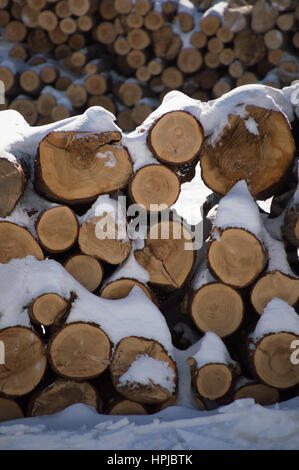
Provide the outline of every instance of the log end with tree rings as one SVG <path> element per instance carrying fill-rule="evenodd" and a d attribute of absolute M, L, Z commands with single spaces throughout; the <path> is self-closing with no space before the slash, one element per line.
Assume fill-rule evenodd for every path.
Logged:
<path fill-rule="evenodd" d="M 120 145 L 116 145 L 112 143 L 121 139 L 120 132 L 107 132 L 99 134 L 88 132 L 51 132 L 42 141 L 39 148 L 39 153 L 36 163 L 36 173 L 35 184 L 37 189 L 50 200 L 72 204 L 91 202 L 99 195 L 121 189 L 127 185 L 132 172 L 132 165 L 130 157 L 126 149 Z"/>
<path fill-rule="evenodd" d="M 75 213 L 67 206 L 57 206 L 44 211 L 39 217 L 36 224 L 36 230 L 40 243 L 44 249 L 50 252 L 55 253 L 63 252 L 68 250 L 73 246 L 77 239 L 79 231 L 79 225 Z"/>
<path fill-rule="evenodd" d="M 246 287 L 250 285 L 265 268 L 268 261 L 268 256 L 261 241 L 253 234 L 242 228 L 229 228 L 223 231 L 219 231 L 217 238 L 213 238 L 209 245 L 207 256 L 209 266 L 214 274 L 224 283 L 232 286 L 238 288 Z"/>
<path fill-rule="evenodd" d="M 76 254 L 78 255 L 73 255 L 68 258 L 63 267 L 80 283 L 88 290 L 91 292 L 93 292 L 98 288 L 102 281 L 104 273 L 104 270 L 100 261 L 93 257 L 88 255 L 82 254 Z"/>
<path fill-rule="evenodd" d="M 81 322 L 77 322 L 63 326 L 50 340 L 48 353 L 50 362 L 54 371 L 59 375 L 66 378 L 78 380 L 90 379 L 96 377 L 105 371 L 109 365 L 111 353 L 111 344 L 108 337 L 98 325 Z"/>
<path fill-rule="evenodd" d="M 81 225 L 79 233 L 78 242 L 81 252 L 111 264 L 120 264 L 128 257 L 131 251 L 131 242 L 127 237 L 126 227 L 116 223 L 113 216 L 105 213 L 101 216 L 93 217 Z"/>
<path fill-rule="evenodd" d="M 279 392 L 277 389 L 261 383 L 253 382 L 255 383 L 249 383 L 239 388 L 234 394 L 234 401 L 241 399 L 248 398 L 254 399 L 255 403 L 265 406 L 271 405 L 277 403 L 279 400 Z"/>
<path fill-rule="evenodd" d="M 245 179 L 252 195 L 260 199 L 270 198 L 285 182 L 285 178 L 292 165 L 295 151 L 295 145 L 290 126 L 285 116 L 280 112 L 269 110 L 254 106 L 247 105 L 245 109 L 248 114 L 244 118 L 237 115 L 228 115 L 229 124 L 225 127 L 219 140 L 213 146 L 207 138 L 200 154 L 200 160 L 202 172 L 202 177 L 206 185 L 215 192 L 225 195 L 238 180 Z"/>
<path fill-rule="evenodd" d="M 0 263 L 9 263 L 12 259 L 19 258 L 23 258 L 30 255 L 35 257 L 39 260 L 44 259 L 44 255 L 42 250 L 38 244 L 29 231 L 25 228 L 16 224 L 10 222 L 0 221 Z"/>
<path fill-rule="evenodd" d="M 152 295 L 148 287 L 144 284 L 135 279 L 127 278 L 122 278 L 109 282 L 105 285 L 101 291 L 100 296 L 107 299 L 119 299 L 127 297 L 133 288 L 137 286 L 144 292 L 151 301 L 153 301 Z"/>
<path fill-rule="evenodd" d="M 176 201 L 180 193 L 180 183 L 178 178 L 175 173 L 165 166 L 163 165 L 152 164 L 140 168 L 136 173 L 130 183 L 129 189 L 130 195 L 133 201 L 138 204 L 145 207 L 147 211 L 152 211 L 154 212 L 166 209 L 172 206 Z"/>
<path fill-rule="evenodd" d="M 14 400 L 3 397 L 0 397 L 0 422 L 24 418 L 24 414 L 21 408 L 18 403 Z"/>
<path fill-rule="evenodd" d="M 49 326 L 58 323 L 63 317 L 66 313 L 68 309 L 70 304 L 68 300 L 59 295 L 55 293 L 45 293 L 36 298 L 31 304 L 29 310 L 29 315 L 32 323 L 40 325 Z"/>
<path fill-rule="evenodd" d="M 155 122 L 148 135 L 148 145 L 153 154 L 163 163 L 176 165 L 183 164 L 192 160 L 199 154 L 202 144 L 204 136 L 201 124 L 191 115 L 184 111 L 170 111 L 172 112 L 166 113 Z"/>
<path fill-rule="evenodd" d="M 156 341 L 140 337 L 135 337 L 127 337 L 121 340 L 116 347 L 110 368 L 113 385 L 121 395 L 130 400 L 145 404 L 158 404 L 163 403 L 170 399 L 175 392 L 177 380 L 177 372 L 175 363 L 170 357 L 162 346 Z M 142 360 L 150 361 L 151 367 L 146 368 L 148 376 L 145 381 L 140 381 L 138 373 L 135 378 L 134 371 L 134 364 Z M 157 367 L 160 371 L 159 375 L 161 378 L 161 368 L 163 368 L 163 374 L 165 374 L 164 381 L 168 386 L 163 386 L 155 381 L 155 371 Z"/>
<path fill-rule="evenodd" d="M 150 227 L 144 248 L 134 252 L 135 259 L 148 272 L 150 277 L 149 282 L 163 288 L 177 289 L 181 287 L 187 279 L 193 267 L 195 256 L 191 233 L 179 222 L 175 221 L 164 221 L 153 225 Z"/>
<path fill-rule="evenodd" d="M 220 337 L 228 336 L 238 329 L 243 319 L 244 311 L 244 304 L 240 293 L 231 287 L 227 285 L 217 282 L 211 282 L 198 289 L 194 294 L 190 303 L 190 314 L 196 326 L 203 332 L 212 331 Z"/>
<path fill-rule="evenodd" d="M 97 392 L 93 386 L 87 382 L 80 382 L 64 379 L 57 379 L 56 381 L 48 386 L 44 387 L 41 391 L 37 391 L 30 399 L 28 408 L 27 415 L 31 417 L 38 416 L 49 415 L 57 413 L 72 405 L 80 403 L 90 406 L 96 409 L 102 408 L 98 406 L 100 400 L 98 398 Z"/>
<path fill-rule="evenodd" d="M 0 178 L 1 182 L 0 191 L 0 217 L 6 217 L 12 212 L 16 205 L 19 199 L 23 195 L 27 182 L 27 170 L 25 166 L 22 161 L 15 159 L 0 158 Z"/>
<path fill-rule="evenodd" d="M 226 395 L 229 391 L 232 385 L 233 375 L 229 366 L 222 363 L 208 363 L 198 369 L 195 359 L 191 357 L 187 359 L 187 363 L 191 369 L 191 373 L 193 376 L 193 380 L 196 391 L 202 397 L 211 400 L 216 400 Z"/>
<path fill-rule="evenodd" d="M 292 277 L 280 271 L 276 270 L 274 271 L 267 272 L 259 278 L 251 289 L 250 299 L 253 306 L 258 314 L 261 315 L 269 302 L 274 298 L 280 298 L 289 304 L 295 307 L 299 299 L 299 278 Z"/>
<path fill-rule="evenodd" d="M 123 416 L 132 415 L 147 415 L 148 413 L 144 406 L 140 403 L 135 402 L 135 401 L 123 399 L 124 400 L 118 400 L 114 403 L 109 406 L 108 413 L 110 415 L 125 415 Z"/>
<path fill-rule="evenodd" d="M 299 365 L 298 361 L 292 361 L 292 354 L 294 351 L 291 346 L 294 341 L 299 341 L 299 337 L 293 333 L 284 332 L 280 332 L 275 334 L 269 334 L 265 336 L 258 342 L 254 351 L 252 359 L 254 370 L 255 372 L 262 382 L 270 386 L 280 389 L 285 389 L 294 386 L 299 383 Z"/>
<path fill-rule="evenodd" d="M 19 326 L 13 326 L 0 330 L 0 340 L 5 346 L 5 364 L 0 364 L 0 390 L 6 396 L 16 397 L 24 395 L 32 391 L 40 382 L 44 375 L 47 363 L 45 346 L 39 336 L 30 328 Z"/>

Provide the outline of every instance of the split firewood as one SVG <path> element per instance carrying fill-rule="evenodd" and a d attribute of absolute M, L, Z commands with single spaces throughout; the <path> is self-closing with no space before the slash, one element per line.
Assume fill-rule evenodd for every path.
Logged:
<path fill-rule="evenodd" d="M 120 141 L 121 137 L 120 133 L 115 131 L 99 133 L 89 132 L 51 132 L 40 143 L 36 164 L 35 184 L 38 190 L 50 200 L 71 204 L 79 204 L 94 200 L 99 194 L 108 193 L 126 186 L 132 171 L 132 166 L 129 155 L 126 149 L 120 145 L 113 144 Z"/>
<path fill-rule="evenodd" d="M 204 262 L 194 277 L 191 284 L 192 288 L 192 294 L 189 303 L 189 309 L 191 317 L 196 327 L 203 332 L 212 331 L 220 337 L 224 337 L 233 333 L 240 327 L 243 317 L 245 308 L 241 294 L 236 290 L 229 286 L 218 281 L 213 277 Z"/>
<path fill-rule="evenodd" d="M 150 130 L 148 136 L 148 144 L 151 151 L 161 162 L 172 165 L 178 165 L 186 163 L 194 159 L 199 154 L 203 140 L 203 130 L 201 124 L 190 114 L 184 111 L 171 111 L 161 116 L 154 124 Z"/>
<path fill-rule="evenodd" d="M 290 305 L 295 306 L 299 300 L 299 279 L 292 271 L 288 263 L 286 254 L 283 243 L 271 237 L 265 229 L 264 234 L 264 240 L 269 256 L 269 264 L 266 272 L 259 278 L 251 289 L 250 299 L 253 306 L 258 314 L 262 314 L 269 301 L 276 297 L 282 299 Z"/>
<path fill-rule="evenodd" d="M 0 422 L 18 419 L 24 418 L 24 414 L 21 408 L 17 402 L 15 400 L 6 398 L 4 397 L 0 397 Z"/>
<path fill-rule="evenodd" d="M 78 254 L 74 255 L 71 255 L 64 264 L 64 268 L 80 283 L 88 290 L 91 292 L 93 292 L 98 288 L 102 281 L 104 273 L 103 267 L 100 261 L 93 257 L 88 255 L 82 254 Z"/>
<path fill-rule="evenodd" d="M 294 351 L 292 347 L 293 342 L 299 340 L 299 320 L 298 315 L 294 309 L 281 299 L 275 298 L 268 303 L 253 332 L 249 337 L 248 353 L 251 367 L 253 374 L 259 378 L 265 384 L 278 389 L 285 389 L 293 386 L 297 384 L 299 380 L 299 364 L 292 360 L 291 356 Z"/>
<path fill-rule="evenodd" d="M 133 336 L 122 339 L 115 349 L 110 368 L 113 385 L 118 392 L 126 398 L 144 404 L 157 404 L 165 402 L 175 393 L 177 380 L 177 374 L 175 362 L 167 353 L 163 346 L 156 341 L 140 337 Z"/>
<path fill-rule="evenodd" d="M 131 243 L 127 235 L 127 231 L 125 214 L 119 210 L 118 203 L 106 196 L 97 198 L 97 200 L 85 215 L 80 218 L 80 227 L 78 240 L 78 244 L 81 252 L 111 264 L 120 264 L 129 256 L 131 249 Z"/>
<path fill-rule="evenodd" d="M 24 395 L 32 391 L 40 382 L 44 375 L 47 363 L 46 353 L 44 345 L 41 339 L 32 329 L 21 326 L 12 326 L 0 330 L 0 339 L 5 346 L 5 364 L 0 366 L 0 388 L 3 395 L 9 397 L 15 397 Z"/>
<path fill-rule="evenodd" d="M 235 401 L 241 399 L 248 398 L 252 398 L 257 403 L 263 406 L 271 405 L 279 401 L 279 391 L 275 388 L 254 380 L 245 378 L 246 377 L 241 377 L 236 381 L 233 399 Z"/>
<path fill-rule="evenodd" d="M 78 382 L 59 378 L 52 383 L 43 387 L 41 390 L 37 391 L 30 397 L 26 415 L 31 417 L 38 416 L 49 415 L 57 413 L 72 405 L 79 403 L 83 403 L 96 409 L 100 412 L 102 408 L 101 400 L 94 387 L 87 382 Z"/>
<path fill-rule="evenodd" d="M 109 338 L 99 326 L 95 324 L 80 322 L 76 322 L 65 325 L 53 335 L 49 343 L 48 348 L 49 360 L 54 371 L 59 375 L 66 378 L 78 380 L 84 380 L 93 378 L 103 373 L 110 363 L 111 345 Z"/>
<path fill-rule="evenodd" d="M 276 188 L 284 183 L 284 179 L 292 164 L 294 156 L 294 141 L 288 121 L 281 112 L 270 110 L 248 104 L 245 108 L 246 112 L 244 118 L 237 114 L 228 114 L 228 120 L 229 124 L 223 128 L 221 137 L 212 145 L 207 138 L 201 151 L 200 160 L 202 171 L 202 177 L 206 185 L 218 193 L 224 195 L 238 179 L 245 178 L 250 188 L 251 194 L 260 199 L 267 198 L 273 195 Z M 276 172 L 271 170 L 275 164 Z M 228 100 L 231 94 L 226 94 Z M 229 154 L 227 158 L 225 153 Z"/>
<path fill-rule="evenodd" d="M 240 374 L 240 366 L 231 358 L 229 353 L 224 344 L 218 336 L 211 332 L 207 332 L 203 338 L 198 343 L 198 350 L 192 357 L 187 358 L 187 363 L 190 367 L 193 386 L 200 397 L 212 400 L 220 399 L 227 395 L 232 388 L 235 377 Z"/>
<path fill-rule="evenodd" d="M 216 221 L 216 225 L 212 231 L 211 238 L 208 248 L 207 256 L 208 264 L 212 271 L 223 283 L 239 288 L 249 286 L 266 267 L 268 260 L 268 255 L 263 243 L 263 228 L 258 207 L 252 198 L 244 180 L 235 185 L 231 191 L 225 197 L 220 200 L 217 212 Z"/>
<path fill-rule="evenodd" d="M 194 254 L 191 233 L 178 221 L 162 222 L 152 225 L 149 229 L 144 248 L 135 251 L 134 255 L 138 263 L 148 272 L 150 277 L 149 282 L 160 287 L 175 289 L 180 288 L 188 278 L 194 263 Z"/>

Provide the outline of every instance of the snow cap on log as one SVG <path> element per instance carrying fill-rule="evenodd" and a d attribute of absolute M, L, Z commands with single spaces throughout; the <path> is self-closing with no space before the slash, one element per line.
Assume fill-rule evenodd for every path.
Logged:
<path fill-rule="evenodd" d="M 235 366 L 236 362 L 232 359 L 224 343 L 215 333 L 211 332 L 207 332 L 197 343 L 196 352 L 191 357 L 196 361 L 197 368 L 199 369 L 208 364 L 214 363 L 217 364 L 224 364 L 230 366 Z"/>

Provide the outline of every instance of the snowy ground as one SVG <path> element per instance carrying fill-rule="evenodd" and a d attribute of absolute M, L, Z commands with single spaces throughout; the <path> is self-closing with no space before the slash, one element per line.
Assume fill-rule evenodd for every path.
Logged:
<path fill-rule="evenodd" d="M 170 407 L 154 415 L 129 417 L 99 415 L 90 407 L 80 404 L 72 406 L 56 415 L 18 420 L 0 424 L 0 449 L 45 449 L 110 450 L 194 450 L 211 449 L 224 450 L 283 449 L 294 450 L 299 448 L 299 397 L 288 401 L 268 407 L 257 406 L 251 399 L 244 399 L 213 411 L 199 411 L 186 407 Z"/>

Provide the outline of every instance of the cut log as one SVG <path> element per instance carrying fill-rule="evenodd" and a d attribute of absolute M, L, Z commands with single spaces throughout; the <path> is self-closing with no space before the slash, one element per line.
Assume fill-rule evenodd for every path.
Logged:
<path fill-rule="evenodd" d="M 6 159 L 6 154 L 2 152 L 2 158 L 0 158 L 0 179 L 1 183 L 0 188 L 0 217 L 6 217 L 12 212 L 20 198 L 23 194 L 27 184 L 27 180 L 28 172 L 26 164 L 20 159 L 18 159 L 10 154 L 8 154 Z"/>
<path fill-rule="evenodd" d="M 79 231 L 79 227 L 76 215 L 68 206 L 58 206 L 49 209 L 41 213 L 36 223 L 36 230 L 39 241 L 43 248 L 49 252 L 54 253 L 60 253 L 68 250 L 73 246 L 77 239 Z"/>
<path fill-rule="evenodd" d="M 256 35 L 250 30 L 244 30 L 237 34 L 234 40 L 234 51 L 236 58 L 240 59 L 246 66 L 252 66 L 263 60 L 266 54 L 266 50 L 264 42 L 263 37 Z"/>
<path fill-rule="evenodd" d="M 130 82 L 125 82 L 120 85 L 120 86 L 118 90 L 118 94 L 122 101 L 126 106 L 130 107 L 137 104 L 140 100 L 142 98 L 143 92 L 141 87 L 138 83 Z"/>
<path fill-rule="evenodd" d="M 117 345 L 115 351 L 110 367 L 110 371 L 113 384 L 117 391 L 126 398 L 144 404 L 158 404 L 167 401 L 175 392 L 177 377 L 176 365 L 167 353 L 162 345 L 156 341 L 138 337 L 126 337 Z M 147 371 L 148 377 L 146 383 L 138 381 L 138 373 L 134 377 L 134 365 L 143 360 L 150 362 L 151 366 Z M 168 382 L 168 388 L 157 383 L 155 379 L 155 369 L 159 367 L 160 374 L 163 366 L 165 376 L 163 382 Z"/>
<path fill-rule="evenodd" d="M 66 93 L 67 97 L 69 98 L 71 102 L 73 107 L 78 108 L 80 108 L 85 105 L 85 104 L 87 100 L 87 92 L 85 88 L 82 85 L 78 84 L 72 84 L 67 88 Z"/>
<path fill-rule="evenodd" d="M 137 171 L 130 183 L 129 192 L 131 197 L 134 202 L 146 208 L 147 211 L 159 211 L 171 207 L 177 199 L 180 193 L 180 183 L 178 178 L 175 173 L 163 165 L 152 164 L 144 166 Z"/>
<path fill-rule="evenodd" d="M 293 13 L 286 13 L 278 16 L 276 23 L 279 29 L 282 31 L 286 32 L 292 30 L 295 21 L 295 17 Z"/>
<path fill-rule="evenodd" d="M 5 28 L 5 37 L 6 41 L 11 42 L 23 42 L 27 34 L 27 29 L 23 23 L 19 21 L 10 21 Z"/>
<path fill-rule="evenodd" d="M 213 37 L 208 41 L 207 48 L 210 52 L 217 54 L 221 54 L 220 53 L 224 47 L 222 41 L 216 37 Z"/>
<path fill-rule="evenodd" d="M 234 394 L 233 399 L 235 401 L 241 399 L 248 398 L 252 398 L 257 403 L 263 406 L 271 405 L 279 401 L 279 391 L 275 388 L 269 386 L 255 381 L 248 380 L 244 385 L 237 386 L 237 388 Z"/>
<path fill-rule="evenodd" d="M 190 74 L 190 73 L 194 73 L 200 69 L 203 63 L 202 56 L 201 52 L 197 49 L 193 48 L 189 47 L 191 48 L 185 48 L 180 51 L 177 60 L 177 65 L 178 67 L 182 72 Z"/>
<path fill-rule="evenodd" d="M 268 31 L 274 27 L 279 14 L 277 9 L 271 5 L 265 0 L 258 0 L 254 5 L 252 9 L 251 24 L 251 29 L 256 33 L 264 33 Z"/>
<path fill-rule="evenodd" d="M 240 326 L 243 319 L 244 311 L 244 304 L 240 293 L 231 287 L 215 281 L 205 284 L 195 291 L 190 302 L 190 313 L 195 325 L 203 332 L 212 331 L 220 337 L 225 337 L 235 332 Z"/>
<path fill-rule="evenodd" d="M 299 247 L 299 200 L 297 203 L 294 198 L 289 205 L 286 211 L 282 228 L 282 234 L 286 241 L 295 247 Z"/>
<path fill-rule="evenodd" d="M 92 74 L 85 79 L 85 85 L 87 92 L 91 95 L 98 95 L 105 94 L 107 90 L 107 81 L 105 77 L 99 74 Z"/>
<path fill-rule="evenodd" d="M 114 50 L 116 54 L 121 55 L 127 56 L 130 51 L 130 46 L 126 38 L 121 36 L 119 36 L 114 42 L 113 44 Z"/>
<path fill-rule="evenodd" d="M 132 164 L 127 150 L 120 146 L 114 146 L 112 142 L 119 141 L 121 137 L 118 132 L 110 132 L 99 134 L 84 132 L 51 132 L 41 142 L 36 163 L 37 167 L 35 183 L 38 190 L 45 195 L 48 199 L 64 203 L 73 204 L 92 202 L 100 194 L 109 193 L 127 186 L 132 171 Z"/>
<path fill-rule="evenodd" d="M 132 415 L 147 415 L 148 413 L 143 405 L 134 401 L 130 400 L 120 399 L 122 400 L 117 400 L 112 403 L 109 404 L 107 414 L 112 415 L 125 415 L 123 416 Z"/>
<path fill-rule="evenodd" d="M 100 106 L 115 115 L 116 111 L 116 107 L 111 97 L 110 97 L 106 95 L 93 95 L 89 97 L 88 102 L 88 106 Z"/>
<path fill-rule="evenodd" d="M 211 400 L 215 400 L 221 398 L 226 395 L 229 391 L 232 385 L 233 376 L 231 370 L 227 365 L 223 364 L 218 364 L 214 363 L 205 365 L 198 370 L 196 368 L 196 363 L 193 358 L 189 358 L 187 362 L 192 371 L 193 379 L 195 387 L 200 396 Z"/>
<path fill-rule="evenodd" d="M 133 130 L 136 128 L 136 124 L 132 117 L 131 113 L 132 113 L 130 109 L 126 109 L 121 111 L 117 114 L 117 124 L 124 132 L 128 132 Z"/>
<path fill-rule="evenodd" d="M 87 14 L 90 9 L 91 5 L 91 1 L 89 0 L 69 0 L 69 8 L 72 15 L 77 16 L 82 16 Z"/>
<path fill-rule="evenodd" d="M 121 278 L 116 280 L 108 282 L 101 291 L 100 296 L 107 299 L 118 299 L 127 297 L 133 288 L 136 286 L 140 287 L 150 300 L 153 301 L 153 297 L 148 287 L 143 283 L 135 279 L 127 278 Z"/>
<path fill-rule="evenodd" d="M 143 16 L 144 16 L 150 11 L 152 7 L 152 3 L 151 0 L 135 0 L 134 4 L 134 8 L 136 12 L 137 13 Z"/>
<path fill-rule="evenodd" d="M 58 19 L 54 12 L 50 10 L 44 10 L 39 14 L 38 19 L 38 23 L 40 27 L 47 31 L 52 31 L 57 27 L 58 23 Z"/>
<path fill-rule="evenodd" d="M 229 69 L 228 69 L 230 76 L 234 78 L 238 78 L 242 76 L 244 72 L 244 68 L 242 63 L 238 60 L 234 60 L 229 66 Z"/>
<path fill-rule="evenodd" d="M 77 27 L 76 21 L 73 18 L 69 17 L 62 19 L 59 24 L 60 29 L 67 35 L 75 34 Z"/>
<path fill-rule="evenodd" d="M 179 222 L 174 221 L 172 222 L 161 222 L 151 226 L 143 249 L 135 251 L 134 255 L 137 261 L 143 268 L 147 270 L 150 276 L 149 282 L 165 288 L 166 287 L 174 289 L 181 287 L 187 279 L 193 266 L 194 260 L 194 252 L 192 249 L 192 237 L 189 231 Z"/>
<path fill-rule="evenodd" d="M 160 12 L 153 10 L 150 12 L 145 16 L 144 23 L 145 28 L 149 30 L 150 31 L 154 31 L 160 29 L 164 24 L 164 20 L 163 16 Z"/>
<path fill-rule="evenodd" d="M 135 70 L 142 66 L 146 63 L 146 55 L 140 50 L 132 50 L 127 54 L 126 59 L 126 60 L 129 66 L 130 67 Z"/>
<path fill-rule="evenodd" d="M 217 31 L 216 36 L 222 43 L 227 43 L 232 41 L 234 34 L 230 29 L 224 27 L 220 27 Z"/>
<path fill-rule="evenodd" d="M 23 90 L 27 93 L 33 94 L 37 94 L 39 91 L 41 87 L 41 83 L 39 75 L 35 72 L 31 70 L 25 70 L 20 76 L 20 85 Z"/>
<path fill-rule="evenodd" d="M 65 0 L 60 0 L 55 6 L 55 12 L 58 18 L 65 18 L 71 16 L 71 14 L 69 6 L 69 2 Z"/>
<path fill-rule="evenodd" d="M 177 18 L 179 25 L 179 27 L 182 33 L 187 33 L 194 29 L 194 24 L 192 15 L 191 15 L 187 13 L 178 13 Z"/>
<path fill-rule="evenodd" d="M 46 293 L 36 298 L 31 304 L 29 309 L 29 313 L 30 319 L 33 324 L 40 325 L 48 326 L 52 325 L 57 324 L 62 320 L 68 310 L 70 306 L 70 301 L 69 301 L 57 294 L 53 293 Z"/>
<path fill-rule="evenodd" d="M 82 403 L 92 407 L 100 411 L 102 407 L 101 402 L 94 387 L 87 382 L 79 382 L 63 379 L 57 379 L 56 381 L 45 387 L 42 390 L 38 391 L 30 398 L 27 410 L 27 416 L 31 417 L 55 414 L 74 404 Z"/>
<path fill-rule="evenodd" d="M 284 36 L 283 35 L 279 30 L 275 29 L 270 29 L 264 36 L 264 40 L 265 44 L 268 49 L 273 50 L 279 49 L 282 45 L 284 40 Z"/>
<path fill-rule="evenodd" d="M 220 65 L 220 60 L 219 55 L 211 52 L 207 52 L 204 57 L 204 62 L 206 66 L 210 69 L 217 69 Z"/>
<path fill-rule="evenodd" d="M 131 250 L 131 242 L 123 238 L 125 228 L 115 223 L 115 219 L 111 216 L 111 220 L 106 213 L 104 215 L 93 217 L 81 225 L 79 233 L 78 242 L 80 249 L 83 253 L 94 257 L 105 262 L 112 264 L 119 264 L 127 258 Z"/>
<path fill-rule="evenodd" d="M 150 130 L 148 136 L 148 144 L 151 151 L 158 159 L 164 163 L 175 165 L 187 163 L 195 158 L 199 154 L 203 140 L 203 130 L 201 125 L 193 116 L 186 112 L 182 111 L 172 111 L 161 116 L 155 123 Z"/>
<path fill-rule="evenodd" d="M 19 326 L 13 326 L 0 330 L 0 340 L 5 344 L 5 364 L 0 366 L 0 388 L 3 395 L 15 397 L 24 395 L 32 391 L 42 379 L 44 375 L 47 363 L 45 347 L 39 336 L 32 330 L 28 328 Z"/>
<path fill-rule="evenodd" d="M 117 12 L 114 5 L 114 0 L 102 0 L 100 3 L 99 8 L 99 12 L 102 18 L 103 18 L 106 20 L 112 20 L 117 16 Z"/>
<path fill-rule="evenodd" d="M 215 98 L 217 98 L 228 92 L 232 89 L 232 84 L 230 79 L 226 77 L 223 77 L 223 78 L 217 81 L 213 87 L 212 91 Z"/>
<path fill-rule="evenodd" d="M 184 80 L 183 75 L 181 71 L 175 67 L 171 66 L 164 69 L 162 74 L 161 77 L 162 82 L 167 88 L 172 89 L 179 89 L 183 84 Z"/>
<path fill-rule="evenodd" d="M 149 71 L 147 66 L 144 65 L 140 67 L 136 70 L 136 78 L 141 82 L 145 83 L 149 81 L 151 77 L 150 71 Z"/>
<path fill-rule="evenodd" d="M 258 82 L 259 81 L 257 76 L 255 73 L 251 72 L 245 72 L 242 76 L 237 79 L 236 83 L 237 87 L 249 84 L 253 84 Z"/>
<path fill-rule="evenodd" d="M 130 12 L 132 8 L 132 0 L 115 0 L 114 3 L 114 7 L 117 12 L 124 15 L 130 13 Z"/>
<path fill-rule="evenodd" d="M 22 115 L 29 125 L 33 126 L 36 123 L 38 115 L 35 103 L 31 100 L 33 99 L 17 97 L 16 99 L 12 101 L 9 105 L 9 109 L 13 109 L 18 112 Z"/>
<path fill-rule="evenodd" d="M 190 41 L 193 46 L 199 49 L 203 49 L 207 42 L 207 36 L 201 31 L 195 31 L 191 36 Z"/>
<path fill-rule="evenodd" d="M 43 116 L 47 116 L 51 115 L 51 113 L 56 104 L 56 100 L 54 96 L 50 93 L 45 93 L 40 95 L 37 101 L 37 110 L 39 114 Z"/>
<path fill-rule="evenodd" d="M 93 21 L 93 17 L 88 16 L 86 15 L 82 15 L 84 16 L 80 16 L 77 21 L 77 26 L 80 31 L 87 32 L 91 30 L 93 26 L 94 22 Z"/>
<path fill-rule="evenodd" d="M 21 408 L 16 401 L 7 398 L 1 397 L 0 398 L 0 422 L 24 418 L 24 416 L 23 412 Z"/>
<path fill-rule="evenodd" d="M 72 379 L 81 380 L 94 378 L 104 372 L 110 363 L 111 349 L 110 340 L 104 332 L 98 325 L 80 322 L 76 322 L 67 325 L 63 327 L 52 337 L 48 346 L 49 360 L 54 371 L 60 376 Z"/>
<path fill-rule="evenodd" d="M 256 278 L 263 270 L 267 264 L 268 258 L 262 243 L 255 235 L 242 228 L 229 228 L 225 230 L 219 230 L 217 237 L 212 239 L 211 243 L 209 244 L 207 257 L 210 268 L 222 282 L 237 288 L 245 287 L 251 285 Z"/>
<path fill-rule="evenodd" d="M 220 18 L 215 14 L 208 14 L 210 15 L 205 15 L 201 18 L 200 23 L 200 29 L 202 32 L 208 36 L 211 36 L 215 35 L 217 31 L 220 26 L 221 22 Z"/>
<path fill-rule="evenodd" d="M 42 251 L 38 244 L 28 230 L 14 223 L 4 221 L 0 221 L 0 263 L 9 263 L 12 259 L 19 258 L 23 258 L 30 255 L 35 257 L 40 260 L 45 259 Z"/>
<path fill-rule="evenodd" d="M 128 27 L 133 29 L 138 28 L 142 28 L 142 27 L 144 23 L 144 17 L 137 13 L 134 12 L 127 15 L 125 20 Z"/>
<path fill-rule="evenodd" d="M 9 52 L 9 57 L 13 58 L 14 59 L 20 59 L 24 61 L 26 61 L 28 57 L 28 50 L 26 46 L 26 45 L 19 44 L 15 44 L 11 49 Z"/>
<path fill-rule="evenodd" d="M 69 117 L 70 117 L 70 110 L 66 107 L 63 105 L 55 105 L 51 111 L 51 118 L 54 122 L 57 121 L 65 119 Z"/>
<path fill-rule="evenodd" d="M 229 125 L 225 127 L 219 141 L 213 146 L 206 141 L 202 149 L 200 159 L 202 171 L 202 177 L 206 185 L 218 193 L 224 195 L 238 180 L 245 179 L 250 187 L 251 194 L 260 199 L 271 197 L 283 181 L 292 164 L 294 155 L 294 140 L 288 122 L 283 114 L 279 112 L 251 106 L 246 106 L 247 115 L 244 119 L 237 115 L 228 115 Z M 244 121 L 250 118 L 253 119 L 258 127 L 258 135 L 249 132 Z M 275 171 L 271 170 L 275 167 Z"/>
<path fill-rule="evenodd" d="M 141 50 L 145 49 L 149 46 L 151 41 L 150 38 L 149 34 L 144 30 L 139 28 L 137 28 L 130 31 L 127 36 L 127 40 L 129 44 L 132 49 Z"/>
<path fill-rule="evenodd" d="M 102 265 L 98 260 L 91 256 L 82 254 L 79 254 L 70 256 L 64 264 L 64 268 L 80 283 L 88 290 L 93 293 L 99 286 L 103 279 L 104 271 Z"/>

